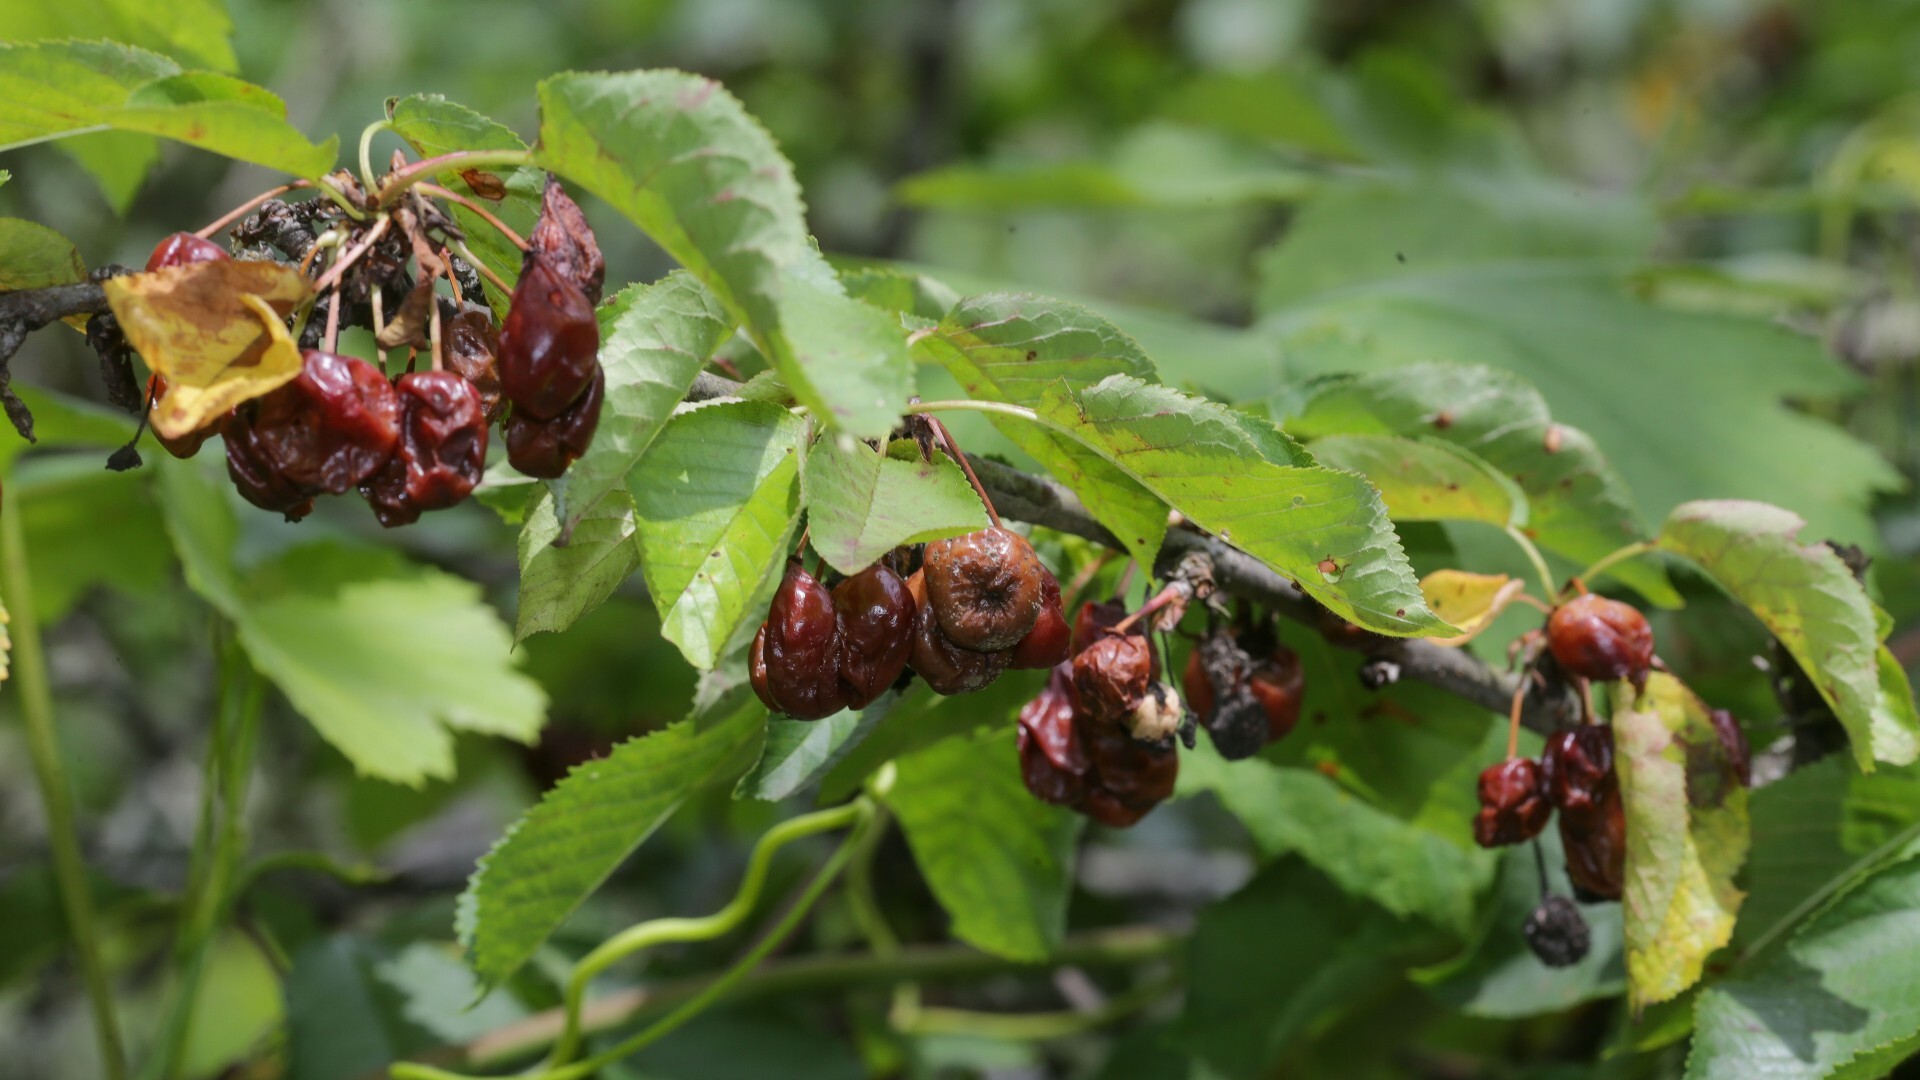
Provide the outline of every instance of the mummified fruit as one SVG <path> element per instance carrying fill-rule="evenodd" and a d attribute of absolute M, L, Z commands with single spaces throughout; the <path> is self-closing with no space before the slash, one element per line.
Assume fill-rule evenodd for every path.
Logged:
<path fill-rule="evenodd" d="M 917 608 L 909 665 L 937 694 L 952 695 L 980 690 L 990 684 L 1004 672 L 1010 659 L 1009 651 L 979 652 L 959 647 L 947 637 L 934 613 L 926 588 L 923 568 L 906 580 Z"/>
<path fill-rule="evenodd" d="M 590 447 L 600 414 L 604 393 L 604 375 L 596 368 L 588 390 L 571 406 L 551 420 L 537 420 L 516 406 L 506 424 L 505 433 L 509 464 L 524 475 L 548 479 L 557 478 Z"/>
<path fill-rule="evenodd" d="M 399 446 L 384 468 L 359 487 L 383 526 L 392 527 L 416 522 L 422 512 L 450 508 L 465 499 L 479 482 L 484 469 L 488 431 L 480 395 L 469 382 L 449 371 L 429 371 L 404 374 L 395 385 L 402 407 Z"/>
<path fill-rule="evenodd" d="M 1024 537 L 997 526 L 926 545 L 922 568 L 930 602 L 943 631 L 955 645 L 987 653 L 1012 648 L 1034 628 L 1042 607 L 1042 580 L 1048 573 Z"/>
<path fill-rule="evenodd" d="M 1076 723 L 1077 701 L 1069 665 L 1062 663 L 1054 668 L 1040 694 L 1023 706 L 1018 715 L 1018 746 L 1024 784 L 1037 799 L 1056 805 L 1078 807 L 1086 796 L 1090 764 L 1080 744 Z"/>
<path fill-rule="evenodd" d="M 1102 636 L 1075 656 L 1072 662 L 1075 684 L 1084 710 L 1095 719 L 1114 725 L 1125 725 L 1129 717 L 1140 705 L 1152 681 L 1152 652 L 1146 636 L 1136 633 Z"/>
<path fill-rule="evenodd" d="M 1188 706 L 1193 709 L 1223 757 L 1233 761 L 1255 754 L 1267 743 L 1285 737 L 1296 726 L 1302 705 L 1304 676 L 1297 653 L 1284 645 L 1278 645 L 1258 664 L 1239 646 L 1231 633 L 1221 632 L 1207 637 L 1189 655 L 1182 679 Z M 1224 694 L 1216 690 L 1216 684 L 1225 688 Z"/>
<path fill-rule="evenodd" d="M 1079 737 L 1097 781 L 1090 785 L 1081 811 L 1110 827 L 1129 827 L 1172 794 L 1178 774 L 1178 756 L 1171 739 L 1153 746 L 1136 740 L 1116 726 L 1082 714 L 1078 717 Z"/>
<path fill-rule="evenodd" d="M 470 383 L 478 394 L 485 417 L 490 422 L 498 419 L 504 406 L 497 361 L 499 344 L 498 333 L 488 312 L 476 309 L 462 312 L 447 322 L 444 334 L 444 356 L 448 368 Z"/>
<path fill-rule="evenodd" d="M 1019 669 L 1044 669 L 1052 667 L 1069 658 L 1070 630 L 1064 616 L 1058 581 L 1052 574 L 1043 571 L 1041 582 L 1041 609 L 1033 627 L 1013 648 L 1010 666 Z"/>
<path fill-rule="evenodd" d="M 223 416 L 213 422 L 177 438 L 164 437 L 157 429 L 152 430 L 153 437 L 168 453 L 177 458 L 186 459 L 195 456 L 207 439 L 220 432 L 224 420 Z M 149 377 L 147 392 L 152 408 L 156 410 L 167 391 L 167 379 L 157 373 Z"/>
<path fill-rule="evenodd" d="M 1624 809 L 1614 765 L 1613 732 L 1605 725 L 1587 725 L 1550 736 L 1541 760 L 1542 777 L 1549 799 L 1559 811 L 1558 824 L 1566 855 L 1568 874 L 1580 897 L 1619 900 L 1624 888 L 1625 834 Z"/>
<path fill-rule="evenodd" d="M 1576 728 L 1556 732 L 1548 737 L 1540 762 L 1541 780 L 1550 802 L 1558 809 L 1579 812 L 1592 810 L 1603 801 L 1609 791 L 1617 790 L 1618 780 L 1614 767 L 1613 729 L 1605 725 L 1584 725 Z"/>
<path fill-rule="evenodd" d="M 1555 608 L 1547 623 L 1549 648 L 1559 665 L 1573 675 L 1599 681 L 1630 680 L 1637 688 L 1643 686 L 1653 658 L 1653 637 L 1646 618 L 1630 605 L 1590 593 L 1579 596 Z"/>
<path fill-rule="evenodd" d="M 557 178 L 548 174 L 539 217 L 528 239 L 530 249 L 555 269 L 558 274 L 578 287 L 592 306 L 600 302 L 606 266 L 596 240 L 579 207 L 565 192 Z"/>
<path fill-rule="evenodd" d="M 1521 928 L 1531 950 L 1547 967 L 1562 968 L 1576 964 L 1587 956 L 1590 946 L 1590 932 L 1586 922 L 1574 903 L 1564 896 L 1549 893 L 1528 916 Z"/>
<path fill-rule="evenodd" d="M 831 592 L 841 634 L 840 675 L 844 696 L 849 707 L 862 709 L 898 680 L 912 652 L 917 606 L 907 583 L 889 567 L 877 563 L 837 584 Z"/>
<path fill-rule="evenodd" d="M 1178 757 L 1170 739 L 1156 745 L 1143 744 L 1106 722 L 1093 719 L 1082 710 L 1068 662 L 1054 667 L 1044 690 L 1019 713 L 1019 747 L 1023 782 L 1037 799 L 1073 809 L 1112 827 L 1131 826 L 1172 793 L 1178 771 Z"/>
<path fill-rule="evenodd" d="M 1474 838 L 1480 846 L 1488 848 L 1517 844 L 1532 839 L 1543 830 L 1552 813 L 1538 765 L 1530 759 L 1514 758 L 1490 766 L 1480 774 L 1478 784 L 1479 809 L 1473 823 Z"/>
<path fill-rule="evenodd" d="M 253 430 L 230 415 L 225 431 L 225 448 L 228 473 L 237 491 L 251 504 L 265 510 L 281 512 L 288 521 L 299 521 L 314 509 L 313 496 L 318 493 L 316 488 L 291 482 L 261 455 Z"/>
<path fill-rule="evenodd" d="M 588 388 L 598 371 L 599 331 L 593 308 L 583 291 L 535 253 L 528 253 L 501 332 L 497 359 L 503 393 L 519 413 L 523 409 L 532 419 L 550 420 L 567 410 Z"/>
<path fill-rule="evenodd" d="M 764 689 L 756 684 L 756 691 L 776 710 L 799 720 L 816 720 L 840 711 L 847 704 L 840 677 L 841 634 L 832 596 L 826 587 L 805 571 L 797 558 L 789 561 L 753 648 L 759 659 L 750 658 L 750 670 L 764 662 Z"/>
<path fill-rule="evenodd" d="M 216 243 L 188 232 L 177 232 L 163 239 L 152 252 L 145 268 L 149 273 L 166 267 L 227 260 L 231 258 L 228 252 Z"/>
<path fill-rule="evenodd" d="M 236 408 L 225 428 L 230 439 L 241 433 L 258 459 L 285 481 L 320 492 L 339 494 L 355 487 L 386 464 L 399 440 L 400 401 L 392 386 L 376 368 L 356 358 L 308 349 L 299 376 L 271 392 Z"/>
<path fill-rule="evenodd" d="M 1073 655 L 1079 654 L 1110 629 L 1125 619 L 1128 613 L 1124 604 L 1118 597 L 1101 603 L 1087 602 L 1082 604 L 1075 616 L 1070 650 Z"/>

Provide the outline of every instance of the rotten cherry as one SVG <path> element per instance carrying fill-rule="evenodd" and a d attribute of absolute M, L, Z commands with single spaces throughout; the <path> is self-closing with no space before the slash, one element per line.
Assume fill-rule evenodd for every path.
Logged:
<path fill-rule="evenodd" d="M 831 590 L 840 632 L 840 677 L 847 706 L 860 709 L 874 700 L 899 678 L 912 653 L 917 606 L 907 583 L 885 563 L 877 563 L 842 581 Z"/>
<path fill-rule="evenodd" d="M 500 334 L 497 358 L 502 391 L 515 408 L 535 420 L 551 420 L 563 413 L 590 388 L 598 370 L 599 328 L 590 302 L 579 286 L 570 281 L 536 253 L 529 253 Z"/>
<path fill-rule="evenodd" d="M 399 446 L 383 468 L 359 486 L 383 526 L 392 527 L 416 522 L 422 512 L 448 508 L 465 499 L 479 482 L 484 468 L 488 431 L 481 396 L 469 382 L 450 371 L 429 371 L 404 374 L 394 386 L 402 408 Z"/>
<path fill-rule="evenodd" d="M 548 479 L 557 478 L 589 448 L 599 419 L 604 393 L 604 374 L 596 367 L 587 391 L 559 415 L 547 420 L 536 419 L 516 405 L 505 426 L 505 433 L 509 464 L 524 475 Z"/>
<path fill-rule="evenodd" d="M 941 628 L 954 645 L 987 653 L 1014 647 L 1034 628 L 1042 608 L 1042 579 L 1049 575 L 1024 537 L 1000 527 L 990 527 L 963 536 L 932 542 L 926 546 L 922 567 L 929 599 Z"/>
<path fill-rule="evenodd" d="M 833 598 L 828 589 L 807 572 L 797 558 L 790 560 L 753 645 L 749 668 L 764 667 L 764 678 L 754 687 L 770 707 L 795 719 L 816 720 L 840 711 L 847 704 L 840 678 L 841 635 Z"/>
<path fill-rule="evenodd" d="M 1534 838 L 1543 830 L 1552 813 L 1538 765 L 1530 759 L 1514 758 L 1491 765 L 1480 774 L 1478 785 L 1479 809 L 1473 821 L 1473 831 L 1476 842 L 1486 848 L 1517 844 Z"/>
<path fill-rule="evenodd" d="M 1013 648 L 1010 666 L 1019 669 L 1045 669 L 1053 667 L 1068 658 L 1071 633 L 1063 613 L 1058 580 L 1050 573 L 1043 571 L 1041 579 L 1041 609 L 1033 627 Z"/>
<path fill-rule="evenodd" d="M 1630 605 L 1588 592 L 1558 606 L 1549 618 L 1547 628 L 1549 648 L 1558 664 L 1570 674 L 1598 681 L 1629 680 L 1638 688 L 1642 687 L 1653 660 L 1653 637 L 1646 618 Z"/>
<path fill-rule="evenodd" d="M 1009 666 L 1009 651 L 983 652 L 962 648 L 949 639 L 934 612 L 925 583 L 924 568 L 909 577 L 907 581 L 916 609 L 909 665 L 937 694 L 952 695 L 977 691 L 992 683 Z"/>

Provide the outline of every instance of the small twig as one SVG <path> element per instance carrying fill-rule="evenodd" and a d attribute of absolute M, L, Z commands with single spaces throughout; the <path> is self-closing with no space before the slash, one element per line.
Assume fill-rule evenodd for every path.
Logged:
<path fill-rule="evenodd" d="M 946 426 L 935 416 L 927 415 L 926 419 L 936 434 L 944 450 L 961 468 L 981 500 L 993 526 L 1000 527 L 1001 519 L 992 500 L 976 474 L 966 455 L 959 450 L 957 443 Z"/>
<path fill-rule="evenodd" d="M 439 185 L 428 183 L 421 183 L 415 186 L 419 192 L 459 204 L 483 219 L 517 248 L 524 252 L 530 246 L 518 233 L 485 208 L 465 196 Z"/>
<path fill-rule="evenodd" d="M 269 190 L 246 201 L 196 232 L 195 235 L 205 239 L 235 222 L 260 205 L 288 192 L 312 186 L 311 181 L 299 180 Z"/>

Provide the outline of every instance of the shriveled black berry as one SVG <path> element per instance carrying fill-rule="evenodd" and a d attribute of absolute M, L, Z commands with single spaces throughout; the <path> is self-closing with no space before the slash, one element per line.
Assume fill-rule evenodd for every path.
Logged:
<path fill-rule="evenodd" d="M 1574 903 L 1565 896 L 1549 893 L 1529 915 L 1523 925 L 1523 933 L 1532 951 L 1547 967 L 1562 968 L 1579 963 L 1588 953 L 1590 946 L 1590 933 L 1588 925 Z"/>

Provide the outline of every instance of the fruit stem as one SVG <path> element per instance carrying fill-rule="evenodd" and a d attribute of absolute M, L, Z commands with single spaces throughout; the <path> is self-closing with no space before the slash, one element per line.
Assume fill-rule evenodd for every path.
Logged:
<path fill-rule="evenodd" d="M 502 279 L 475 256 L 463 241 L 453 241 L 448 246 L 480 274 L 491 282 L 504 294 L 510 296 L 514 291 L 513 286 Z"/>
<path fill-rule="evenodd" d="M 1593 581 L 1618 564 L 1655 550 L 1656 545 L 1650 541 L 1641 541 L 1625 545 L 1600 559 L 1584 570 L 1576 580 L 1582 582 Z"/>
<path fill-rule="evenodd" d="M 996 528 L 1001 526 L 1001 519 L 989 496 L 964 453 L 959 448 L 949 429 L 937 417 L 927 416 L 927 420 L 939 439 L 943 449 L 958 463 L 984 506 L 992 524 Z"/>
<path fill-rule="evenodd" d="M 1549 879 L 1542 846 L 1537 835 L 1531 841 L 1542 901 L 1550 895 Z"/>
<path fill-rule="evenodd" d="M 431 369 L 437 372 L 443 370 L 442 318 L 437 295 L 431 295 L 430 300 L 429 333 Z"/>
<path fill-rule="evenodd" d="M 1184 582 L 1174 581 L 1169 583 L 1138 609 L 1120 620 L 1113 628 L 1114 633 L 1126 633 L 1137 621 L 1178 600 L 1190 599 L 1192 595 L 1192 588 Z"/>
<path fill-rule="evenodd" d="M 1504 530 L 1523 551 L 1540 579 L 1545 597 L 1550 599 L 1556 595 L 1552 574 L 1543 556 L 1534 543 L 1519 529 L 1509 525 Z"/>
<path fill-rule="evenodd" d="M 325 291 L 336 283 L 351 266 L 375 246 L 384 235 L 391 222 L 391 217 L 382 215 L 369 229 L 358 244 L 335 259 L 326 272 L 315 282 L 314 289 L 316 293 Z"/>
<path fill-rule="evenodd" d="M 1527 681 L 1523 676 L 1512 697 L 1510 708 L 1510 721 L 1505 759 L 1511 760 L 1517 757 L 1519 732 L 1521 728 L 1524 702 L 1528 687 Z"/>
<path fill-rule="evenodd" d="M 360 136 L 358 147 L 361 177 L 365 190 L 372 192 L 377 185 L 372 171 L 370 153 L 372 140 L 381 130 L 394 131 L 391 119 L 383 118 L 366 126 Z"/>
<path fill-rule="evenodd" d="M 75 813 L 56 734 L 49 674 L 38 625 L 17 494 L 0 513 L 0 593 L 9 607 L 13 676 L 19 690 L 19 713 L 42 798 L 56 882 L 66 922 L 93 1011 L 101 1068 L 109 1080 L 123 1080 L 126 1068 L 111 988 L 97 947 L 100 940 L 78 834 Z M 4 486 L 14 487 L 10 476 Z"/>
<path fill-rule="evenodd" d="M 417 161 L 402 169 L 392 172 L 378 190 L 374 205 L 385 207 L 408 188 L 431 176 L 457 166 L 471 169 L 501 166 L 529 166 L 533 163 L 531 150 L 501 151 L 457 151 Z"/>
<path fill-rule="evenodd" d="M 524 252 L 530 246 L 519 234 L 486 209 L 467 197 L 442 186 L 424 182 L 417 185 L 416 189 L 425 194 L 459 204 L 483 219 L 517 248 Z"/>
<path fill-rule="evenodd" d="M 330 299 L 324 338 L 326 352 L 332 353 L 337 351 L 337 343 L 340 318 L 340 309 L 345 300 L 341 294 L 336 292 Z"/>
<path fill-rule="evenodd" d="M 266 191 L 247 200 L 195 233 L 200 238 L 207 239 L 265 202 L 293 190 L 313 186 L 310 181 L 298 180 Z"/>

